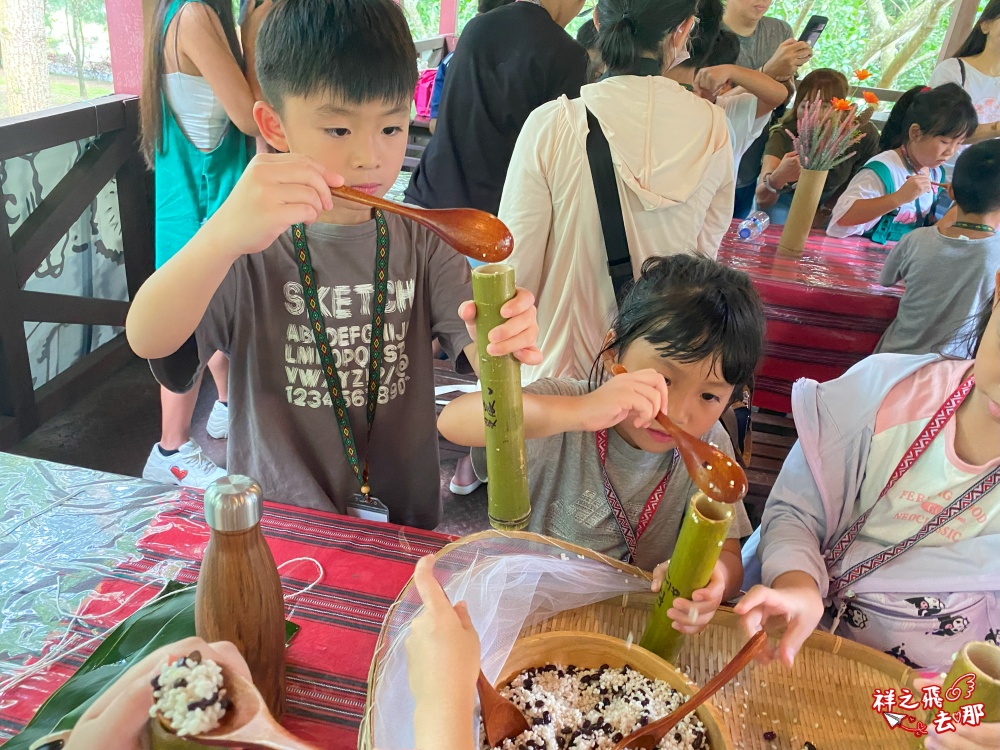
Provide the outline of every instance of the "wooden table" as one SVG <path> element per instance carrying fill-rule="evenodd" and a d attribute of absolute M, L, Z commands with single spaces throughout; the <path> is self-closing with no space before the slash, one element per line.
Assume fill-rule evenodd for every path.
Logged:
<path fill-rule="evenodd" d="M 854 364 L 873 352 L 882 334 L 895 317 L 902 292 L 901 287 L 885 288 L 877 282 L 889 249 L 858 237 L 835 239 L 815 230 L 810 234 L 801 257 L 791 257 L 779 254 L 777 246 L 782 227 L 769 227 L 760 238 L 751 242 L 740 240 L 732 231 L 724 238 L 718 257 L 719 261 L 749 274 L 764 302 L 767 316 L 766 353 L 755 382 L 754 406 L 787 414 L 791 410 L 790 395 L 793 382 L 802 376 L 823 381 L 838 377 Z"/>
<path fill-rule="evenodd" d="M 194 583 L 209 536 L 199 492 L 0 453 L 0 602 L 0 685 L 19 674 L 26 665 L 56 646 L 65 656 L 22 683 L 0 692 L 0 743 L 6 748 L 27 749 L 25 738 L 9 739 L 26 725 L 43 701 L 67 679 L 100 642 L 100 638 L 75 651 L 71 651 L 114 627 L 155 595 L 163 579 Z M 309 591 L 286 602 L 286 617 L 302 627 L 288 648 L 288 714 L 284 724 L 297 735 L 324 748 L 354 749 L 365 703 L 368 670 L 385 614 L 410 576 L 418 558 L 437 551 L 452 538 L 432 532 L 356 520 L 337 515 L 268 502 L 262 527 L 280 570 L 286 597 L 317 581 Z M 79 614 L 63 642 L 70 619 L 59 614 L 58 609 Z"/>

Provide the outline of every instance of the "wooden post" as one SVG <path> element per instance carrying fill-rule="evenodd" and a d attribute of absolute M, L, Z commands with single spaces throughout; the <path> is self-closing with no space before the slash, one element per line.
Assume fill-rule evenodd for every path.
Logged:
<path fill-rule="evenodd" d="M 978 5 L 978 0 L 958 0 L 953 7 L 946 34 L 939 53 L 938 62 L 950 58 L 959 48 L 973 28 L 977 17 Z"/>
<path fill-rule="evenodd" d="M 444 35 L 451 35 L 457 33 L 458 0 L 440 0 L 439 23 L 439 34 Z"/>

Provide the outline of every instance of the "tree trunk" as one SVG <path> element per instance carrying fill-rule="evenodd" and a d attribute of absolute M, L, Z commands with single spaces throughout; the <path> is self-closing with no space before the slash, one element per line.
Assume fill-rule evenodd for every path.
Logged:
<path fill-rule="evenodd" d="M 76 65 L 77 76 L 79 87 L 80 97 L 84 100 L 88 98 L 84 74 L 86 58 L 86 42 L 84 32 L 83 23 L 79 14 L 74 12 L 73 21 L 73 30 L 71 34 L 76 40 L 72 48 Z"/>
<path fill-rule="evenodd" d="M 0 0 L 0 45 L 4 52 L 4 67 L 7 95 L 7 115 L 17 115 L 33 112 L 47 107 L 49 103 L 48 63 L 46 53 L 46 45 L 44 3 L 37 0 Z"/>
<path fill-rule="evenodd" d="M 814 6 L 815 0 L 805 0 L 792 27 L 795 35 L 797 38 L 801 34 Z"/>
<path fill-rule="evenodd" d="M 926 19 L 917 29 L 906 43 L 902 45 L 899 51 L 883 71 L 879 84 L 880 88 L 891 88 L 895 79 L 903 70 L 911 59 L 921 48 L 937 24 L 942 12 L 955 0 L 931 0 Z"/>

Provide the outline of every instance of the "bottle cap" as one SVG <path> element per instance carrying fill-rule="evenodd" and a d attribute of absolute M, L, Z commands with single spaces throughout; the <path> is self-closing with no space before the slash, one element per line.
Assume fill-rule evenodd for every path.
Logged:
<path fill-rule="evenodd" d="M 214 531 L 233 532 L 248 530 L 260 522 L 263 510 L 263 490 L 255 480 L 243 475 L 230 475 L 214 481 L 206 490 L 204 497 L 205 517 L 208 524 Z"/>
<path fill-rule="evenodd" d="M 738 229 L 738 236 L 742 239 L 749 239 L 751 234 L 751 230 L 747 227 L 743 227 Z"/>

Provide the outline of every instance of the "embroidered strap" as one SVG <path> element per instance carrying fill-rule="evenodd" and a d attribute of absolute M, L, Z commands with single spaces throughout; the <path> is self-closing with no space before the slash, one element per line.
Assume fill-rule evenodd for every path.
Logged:
<path fill-rule="evenodd" d="M 638 541 L 646 530 L 657 510 L 677 461 L 678 453 L 674 450 L 670 467 L 661 481 L 655 488 L 647 500 L 640 514 L 637 525 L 634 529 L 614 488 L 611 483 L 605 468 L 608 449 L 608 430 L 600 430 L 595 434 L 606 498 L 628 548 L 627 562 L 633 563 Z"/>
<path fill-rule="evenodd" d="M 915 463 L 945 426 L 974 387 L 974 376 L 969 376 L 948 398 L 914 440 L 893 472 L 875 503 L 853 523 L 824 555 L 828 570 L 833 568 L 844 556 L 868 520 L 873 510 L 899 480 Z M 831 581 L 830 593 L 834 594 L 873 572 L 897 557 L 974 505 L 982 497 L 1000 483 L 1000 467 L 997 467 L 933 517 L 914 534 L 901 542 L 870 557 Z"/>
<path fill-rule="evenodd" d="M 368 456 L 361 468 L 346 403 L 341 390 L 339 377 L 331 348 L 326 333 L 326 325 L 319 303 L 315 271 L 312 265 L 303 224 L 297 224 L 292 227 L 293 242 L 306 302 L 306 307 L 320 361 L 337 420 L 346 457 L 359 482 L 362 494 L 370 494 Z M 366 415 L 369 442 L 376 413 L 383 355 L 383 338 L 388 285 L 389 240 L 386 222 L 380 210 L 375 210 L 377 237 L 371 341 L 369 345 L 369 368 L 366 398 Z"/>

